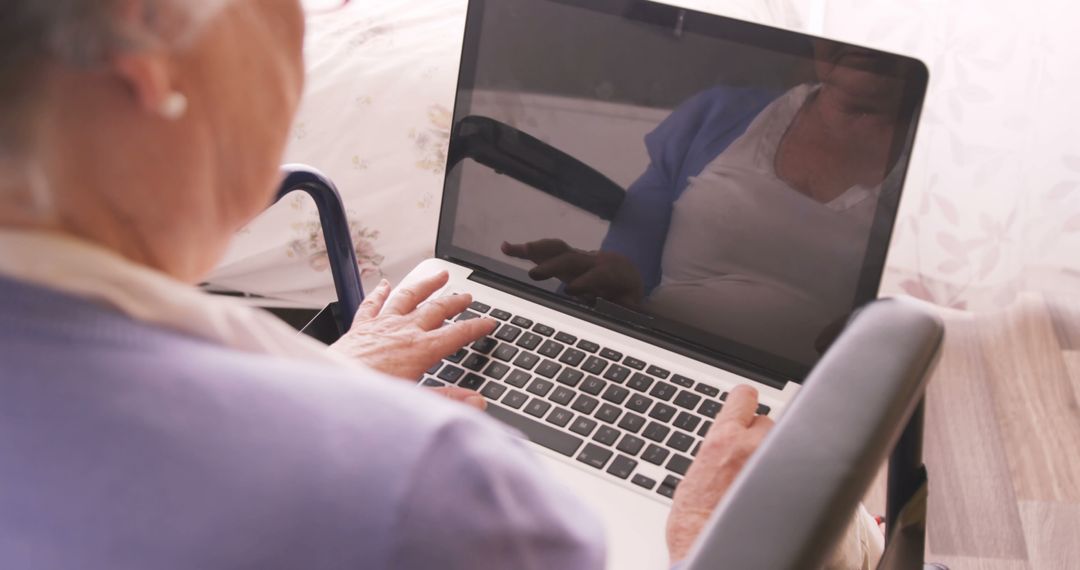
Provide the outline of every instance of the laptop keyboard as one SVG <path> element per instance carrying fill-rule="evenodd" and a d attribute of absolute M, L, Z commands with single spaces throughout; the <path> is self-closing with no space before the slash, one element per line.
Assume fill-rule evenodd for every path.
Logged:
<path fill-rule="evenodd" d="M 577 461 L 608 476 L 670 499 L 700 448 L 701 442 L 729 394 L 712 387 L 585 339 L 477 301 L 456 319 L 463 320 L 486 316 L 502 322 L 493 334 L 463 349 L 428 370 L 420 384 L 435 387 L 454 385 L 476 391 L 488 400 L 487 414 L 523 433 L 530 441 Z M 757 414 L 768 415 L 771 408 L 761 404 Z M 656 467 L 647 469 L 653 476 L 638 471 L 645 463 Z M 658 471 L 663 473 L 663 479 L 653 478 Z"/>

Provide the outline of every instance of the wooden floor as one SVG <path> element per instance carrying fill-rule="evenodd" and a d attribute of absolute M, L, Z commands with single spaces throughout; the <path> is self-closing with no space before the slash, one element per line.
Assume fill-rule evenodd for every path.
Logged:
<path fill-rule="evenodd" d="M 1080 340 L 1080 303 L 1029 297 L 1008 310 L 997 314 L 945 313 L 947 336 L 942 359 L 929 388 L 927 405 L 926 460 L 931 482 L 928 537 L 929 561 L 946 563 L 954 570 L 1080 570 Z M 866 501 L 873 512 L 885 511 L 880 481 Z"/>

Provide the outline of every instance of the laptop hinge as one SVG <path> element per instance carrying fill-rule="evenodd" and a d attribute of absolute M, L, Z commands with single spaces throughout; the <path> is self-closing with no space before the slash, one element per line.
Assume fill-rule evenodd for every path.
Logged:
<path fill-rule="evenodd" d="M 791 381 L 787 379 L 776 378 L 776 374 L 734 358 L 721 358 L 714 356 L 706 349 L 656 332 L 643 326 L 620 319 L 599 315 L 593 311 L 577 308 L 552 294 L 548 294 L 523 285 L 514 280 L 501 276 L 476 265 L 456 258 L 447 258 L 447 261 L 473 269 L 468 280 L 514 295 L 543 306 L 651 344 L 661 348 L 755 381 L 782 391 Z"/>

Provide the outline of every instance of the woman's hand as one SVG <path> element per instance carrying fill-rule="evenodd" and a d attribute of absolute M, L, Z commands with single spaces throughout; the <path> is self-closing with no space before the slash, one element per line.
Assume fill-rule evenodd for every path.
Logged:
<path fill-rule="evenodd" d="M 737 476 L 774 424 L 770 418 L 756 415 L 758 399 L 756 390 L 745 385 L 732 390 L 723 409 L 704 439 L 701 448 L 682 482 L 678 485 L 667 525 L 667 540 L 672 564 L 684 559 L 713 512 Z"/>
<path fill-rule="evenodd" d="M 504 243 L 501 248 L 503 253 L 509 256 L 530 261 L 537 265 L 528 273 L 531 279 L 541 281 L 554 278 L 564 282 L 567 294 L 591 301 L 600 298 L 634 309 L 640 308 L 644 297 L 644 287 L 638 270 L 629 259 L 617 253 L 601 251 L 587 252 L 575 249 L 559 239 L 546 239 L 522 244 Z"/>
<path fill-rule="evenodd" d="M 465 310 L 473 300 L 469 294 L 428 299 L 446 284 L 450 276 L 444 272 L 397 291 L 390 300 L 391 287 L 385 280 L 367 297 L 358 310 L 351 330 L 329 349 L 354 359 L 374 369 L 389 375 L 414 381 L 435 364 L 468 344 L 492 333 L 498 324 L 492 319 L 475 319 L 444 325 L 445 321 L 453 318 Z M 484 399 L 474 392 L 457 387 L 437 390 L 455 399 L 483 409 Z"/>

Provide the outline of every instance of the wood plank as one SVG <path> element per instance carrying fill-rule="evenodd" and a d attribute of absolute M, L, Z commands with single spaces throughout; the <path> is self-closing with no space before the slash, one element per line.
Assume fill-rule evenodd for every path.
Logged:
<path fill-rule="evenodd" d="M 981 347 L 978 323 L 970 316 L 954 313 L 946 315 L 946 338 L 941 360 L 928 389 L 925 456 L 930 478 L 930 496 L 928 520 L 928 541 L 931 551 L 939 555 L 1025 560 L 1027 553 L 1011 480 L 1011 472 L 996 417 L 996 409 L 989 391 L 989 374 Z"/>
<path fill-rule="evenodd" d="M 1031 567 L 1041 570 L 1074 570 L 1080 567 L 1080 513 L 1080 504 L 1066 504 L 1035 502 L 1023 502 L 1019 505 L 1029 551 L 1029 560 Z"/>
<path fill-rule="evenodd" d="M 1080 408 L 1067 373 L 1058 337 L 1043 300 L 1026 296 L 1018 305 L 1002 314 L 980 316 L 976 319 L 986 361 L 991 390 L 1017 499 L 1036 501 L 1080 502 L 1080 458 L 1075 450 L 1080 437 Z"/>

